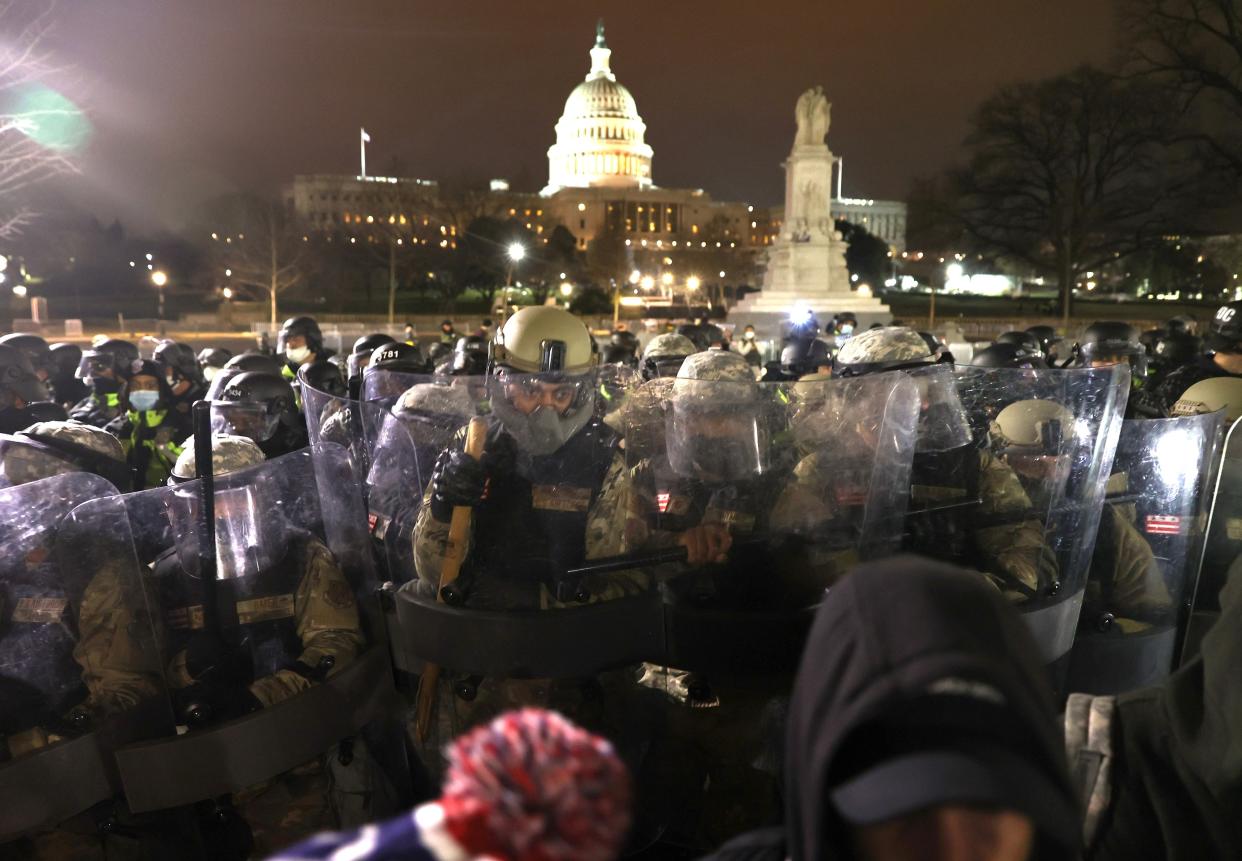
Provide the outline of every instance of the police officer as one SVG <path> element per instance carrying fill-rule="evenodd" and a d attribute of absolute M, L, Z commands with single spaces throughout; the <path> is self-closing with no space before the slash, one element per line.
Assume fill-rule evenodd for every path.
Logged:
<path fill-rule="evenodd" d="M 25 354 L 13 346 L 0 346 L 0 433 L 13 433 L 38 420 L 38 411 L 32 405 L 48 401 L 50 396 L 44 383 L 40 381 Z"/>
<path fill-rule="evenodd" d="M 457 341 L 459 337 L 454 327 L 452 320 L 448 319 L 441 320 L 439 336 L 440 343 L 447 345 L 451 348 Z"/>
<path fill-rule="evenodd" d="M 49 355 L 52 366 L 52 372 L 48 382 L 56 402 L 67 409 L 88 395 L 87 388 L 75 374 L 82 358 L 82 349 L 75 344 L 67 342 L 58 342 L 49 346 Z"/>
<path fill-rule="evenodd" d="M 0 487 L 17 486 L 71 472 L 88 472 L 104 478 L 122 492 L 129 492 L 131 486 L 125 451 L 120 441 L 111 433 L 77 421 L 65 420 L 36 423 L 10 436 L 0 437 Z"/>
<path fill-rule="evenodd" d="M 118 339 L 106 339 L 99 344 L 84 352 L 76 375 L 90 388 L 90 393 L 69 411 L 69 417 L 102 428 L 123 412 L 122 396 L 134 364 L 140 360 L 139 352 L 135 344 Z"/>
<path fill-rule="evenodd" d="M 1048 369 L 1042 353 L 1034 352 L 1025 344 L 997 342 L 977 352 L 971 360 L 971 366 L 984 368 Z"/>
<path fill-rule="evenodd" d="M 1044 526 L 1015 472 L 972 439 L 964 410 L 947 380 L 929 376 L 919 381 L 926 390 L 913 469 L 908 522 L 907 549 L 979 569 L 998 578 L 1014 601 L 1031 596 L 1057 580 L 1057 561 L 1044 541 Z M 894 370 L 916 371 L 940 363 L 918 333 L 905 327 L 882 327 L 856 335 L 845 344 L 835 359 L 834 374 L 847 377 Z"/>
<path fill-rule="evenodd" d="M 1100 368 L 1127 363 L 1131 370 L 1131 396 L 1127 402 L 1126 419 L 1140 416 L 1138 393 L 1146 386 L 1148 362 L 1146 350 L 1139 341 L 1137 329 L 1127 323 L 1116 321 L 1099 321 L 1087 327 L 1076 347 L 1077 357 L 1076 366 Z"/>
<path fill-rule="evenodd" d="M 188 412 L 179 412 L 171 407 L 172 397 L 162 369 L 154 361 L 139 361 L 133 368 L 122 397 L 126 411 L 111 421 L 104 429 L 121 439 L 132 474 L 132 483 L 135 491 L 163 485 L 182 451 L 178 441 L 184 439 L 191 429 Z"/>
<path fill-rule="evenodd" d="M 675 377 L 685 359 L 697 351 L 695 344 L 687 337 L 674 333 L 665 333 L 656 336 L 649 341 L 643 351 L 641 362 L 641 372 L 644 380 L 650 380 L 659 377 Z"/>
<path fill-rule="evenodd" d="M 996 344 L 1013 344 L 1023 347 L 1028 352 L 1044 358 L 1044 353 L 1041 340 L 1035 335 L 1026 331 L 1008 331 L 997 336 L 994 342 Z"/>
<path fill-rule="evenodd" d="M 296 502 L 272 498 L 269 482 L 260 474 L 253 483 L 218 482 L 216 488 L 217 597 L 219 601 L 219 630 L 207 630 L 202 610 L 204 590 L 192 525 L 198 491 L 187 489 L 185 497 L 174 488 L 196 477 L 193 441 L 189 440 L 168 481 L 173 489 L 169 515 L 179 543 L 154 560 L 152 579 L 165 635 L 164 656 L 179 718 L 194 730 L 285 702 L 341 670 L 358 655 L 364 643 L 356 598 L 338 560 L 323 542 L 280 512 L 279 504 Z M 254 854 L 263 856 L 289 840 L 331 824 L 327 813 L 328 778 L 320 758 L 290 773 L 237 794 L 233 802 L 254 833 Z M 216 434 L 212 440 L 212 470 L 217 479 L 264 463 L 264 454 L 249 438 Z"/>
<path fill-rule="evenodd" d="M 30 361 L 31 365 L 41 382 L 49 383 L 53 369 L 49 346 L 43 338 L 37 335 L 25 333 L 11 333 L 0 338 L 0 345 L 13 347 L 24 353 Z"/>
<path fill-rule="evenodd" d="M 156 346 L 152 354 L 152 359 L 159 367 L 163 374 L 167 398 L 165 406 L 188 419 L 191 407 L 194 402 L 203 398 L 207 387 L 193 349 L 187 344 L 165 339 Z"/>
<path fill-rule="evenodd" d="M 228 379 L 218 396 L 220 401 L 237 405 L 239 409 L 222 411 L 236 431 L 256 441 L 265 456 L 272 458 L 298 450 L 308 445 L 308 436 L 304 419 L 298 410 L 294 391 L 288 381 L 277 375 L 260 372 L 243 372 Z"/>
<path fill-rule="evenodd" d="M 278 335 L 277 354 L 283 358 L 285 364 L 280 373 L 288 380 L 295 380 L 297 370 L 300 366 L 319 359 L 329 359 L 334 353 L 324 346 L 322 333 L 318 324 L 312 317 L 300 316 L 287 319 L 283 324 Z"/>
<path fill-rule="evenodd" d="M 386 344 L 392 343 L 396 340 L 384 333 L 374 333 L 362 336 L 355 341 L 347 365 L 347 378 L 349 397 L 355 400 L 359 398 L 362 382 L 362 376 L 375 350 Z"/>
<path fill-rule="evenodd" d="M 457 376 L 480 376 L 486 373 L 488 357 L 488 341 L 486 337 L 477 334 L 460 337 L 454 346 L 451 362 L 448 368 L 443 370 L 437 369 L 437 373 L 445 373 Z"/>
<path fill-rule="evenodd" d="M 1041 351 L 1048 362 L 1052 362 L 1055 349 L 1063 340 L 1054 327 L 1045 325 L 1036 325 L 1026 329 L 1025 332 L 1035 337 L 1039 343 Z"/>
<path fill-rule="evenodd" d="M 1203 352 L 1203 344 L 1201 338 L 1184 331 L 1179 332 L 1161 332 L 1154 341 L 1149 367 L 1148 387 L 1158 390 L 1168 375 L 1179 368 L 1194 363 Z"/>
<path fill-rule="evenodd" d="M 388 409 L 410 384 L 410 376 L 423 374 L 426 370 L 419 348 L 402 343 L 391 343 L 382 346 L 374 351 L 364 375 L 362 393 L 366 401 L 379 401 Z M 462 374 L 475 366 L 476 361 L 465 350 L 461 353 L 454 353 L 453 358 L 442 367 L 445 374 Z M 460 361 L 461 372 L 454 372 L 453 369 Z"/>
<path fill-rule="evenodd" d="M 219 347 L 206 347 L 199 352 L 196 357 L 200 370 L 201 375 L 206 383 L 210 384 L 220 371 L 233 356 L 230 350 Z"/>
<path fill-rule="evenodd" d="M 636 366 L 639 343 L 637 336 L 627 329 L 618 328 L 611 333 L 609 343 L 603 348 L 600 361 L 604 364 L 616 364 L 632 366 Z"/>
<path fill-rule="evenodd" d="M 1153 412 L 1164 415 L 1171 415 L 1175 405 L 1182 395 L 1195 384 L 1203 380 L 1219 377 L 1242 377 L 1242 301 L 1235 301 L 1220 307 L 1214 316 L 1204 344 L 1206 351 L 1187 364 L 1168 373 L 1163 382 L 1155 389 L 1149 402 Z"/>

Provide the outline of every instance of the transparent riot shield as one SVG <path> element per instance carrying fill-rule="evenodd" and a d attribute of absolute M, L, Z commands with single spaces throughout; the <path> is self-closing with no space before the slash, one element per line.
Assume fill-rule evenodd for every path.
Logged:
<path fill-rule="evenodd" d="M 475 390 L 466 378 L 427 378 L 410 386 L 390 407 L 379 401 L 363 402 L 361 406 L 362 423 L 369 446 L 369 469 L 366 477 L 368 513 L 372 535 L 389 580 L 399 583 L 407 582 L 415 577 L 411 540 L 413 525 L 437 456 L 452 444 L 454 436 L 481 407 L 473 395 Z"/>
<path fill-rule="evenodd" d="M 1193 597 L 1191 617 L 1183 651 L 1183 663 L 1198 654 L 1201 639 L 1206 632 L 1221 616 L 1220 593 L 1228 579 L 1239 575 L 1242 570 L 1242 419 L 1227 427 L 1216 477 L 1197 584 Z"/>
<path fill-rule="evenodd" d="M 970 367 L 956 372 L 957 391 L 972 433 L 970 444 L 960 448 L 915 453 L 906 548 L 983 572 L 1017 606 L 1061 683 L 1077 625 L 1105 492 L 1120 431 L 1129 382 L 1127 367 L 1063 370 L 987 369 Z"/>
<path fill-rule="evenodd" d="M 303 382 L 301 387 L 303 409 L 310 443 L 329 442 L 351 448 L 362 435 L 356 411 L 354 407 L 357 402 L 345 397 L 328 393 L 314 388 Z"/>
<path fill-rule="evenodd" d="M 1167 419 L 1128 420 L 1123 423 L 1099 525 L 1067 681 L 1068 691 L 1112 695 L 1156 683 L 1173 670 L 1179 631 L 1184 631 L 1201 553 L 1209 474 L 1214 463 L 1221 422 L 1220 413 Z"/>
<path fill-rule="evenodd" d="M 126 748 L 117 755 L 130 806 L 136 812 L 165 809 L 236 793 L 304 766 L 330 784 L 343 761 L 323 755 L 345 738 L 355 738 L 354 757 L 372 751 L 373 729 L 388 720 L 394 697 L 382 617 L 377 604 L 377 580 L 366 536 L 365 512 L 345 448 L 323 444 L 214 478 L 214 541 L 202 531 L 201 486 L 197 480 L 132 496 L 126 500 L 135 536 L 165 534 L 170 542 L 149 564 L 148 590 L 162 627 L 159 654 L 182 735 Z M 400 756 L 385 757 L 373 774 L 384 779 L 377 798 L 388 798 L 405 782 Z M 237 798 L 238 812 L 257 833 L 263 826 L 252 820 L 247 793 Z M 307 830 L 320 827 L 315 819 L 302 824 Z"/>
<path fill-rule="evenodd" d="M 139 572 L 129 546 L 125 508 L 113 485 L 92 474 L 72 473 L 0 490 L 0 842 L 53 827 L 122 793 L 112 757 L 119 745 L 172 732 L 171 710 L 158 663 L 154 658 L 156 641 Z"/>

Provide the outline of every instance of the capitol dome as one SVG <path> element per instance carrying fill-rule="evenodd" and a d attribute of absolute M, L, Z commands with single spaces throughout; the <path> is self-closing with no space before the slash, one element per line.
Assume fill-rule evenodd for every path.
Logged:
<path fill-rule="evenodd" d="M 557 141 L 549 150 L 549 182 L 543 193 L 551 194 L 563 188 L 613 187 L 647 188 L 652 186 L 651 171 L 652 148 L 644 142 L 645 125 L 638 113 L 634 98 L 610 70 L 611 50 L 606 46 L 602 20 L 597 27 L 595 46 L 590 50 L 591 68 L 584 81 L 575 88 L 566 101 L 563 113 L 556 126 Z"/>

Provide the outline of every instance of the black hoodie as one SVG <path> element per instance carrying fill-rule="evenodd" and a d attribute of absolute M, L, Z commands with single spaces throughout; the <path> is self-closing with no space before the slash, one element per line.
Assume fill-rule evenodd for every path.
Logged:
<path fill-rule="evenodd" d="M 1079 812 L 1066 764 L 1062 732 L 1038 649 L 1018 616 L 996 590 L 976 574 L 908 555 L 862 566 L 828 593 L 808 638 L 791 701 L 786 750 L 786 821 L 782 835 L 775 831 L 744 836 L 719 851 L 721 858 L 788 858 L 798 861 L 852 858 L 851 828 L 838 814 L 831 792 L 845 778 L 887 759 L 880 750 L 900 750 L 912 729 L 916 748 L 969 746 L 990 740 L 1020 754 L 1051 789 L 1049 803 L 1059 814 L 1061 840 L 1077 843 Z M 894 734 L 892 723 L 946 685 L 980 686 L 1003 696 L 1002 720 L 975 730 L 945 724 L 920 737 L 915 720 Z M 1035 858 L 1074 858 L 1078 845 L 1059 845 L 1041 833 Z"/>

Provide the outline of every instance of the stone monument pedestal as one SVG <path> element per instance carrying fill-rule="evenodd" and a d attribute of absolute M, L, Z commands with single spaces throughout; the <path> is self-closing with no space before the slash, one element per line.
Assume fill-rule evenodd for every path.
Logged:
<path fill-rule="evenodd" d="M 830 210 L 830 193 L 835 158 L 824 140 L 830 126 L 830 105 L 819 86 L 802 93 L 794 110 L 798 129 L 789 158 L 782 165 L 786 173 L 785 208 L 781 232 L 768 253 L 763 289 L 742 299 L 728 314 L 729 321 L 741 326 L 750 323 L 770 336 L 784 333 L 781 324 L 796 310 L 810 309 L 825 326 L 834 313 L 854 312 L 862 329 L 876 322 L 887 324 L 893 319 L 889 308 L 876 297 L 860 297 L 852 290 L 845 259 L 846 244 L 835 227 Z"/>

